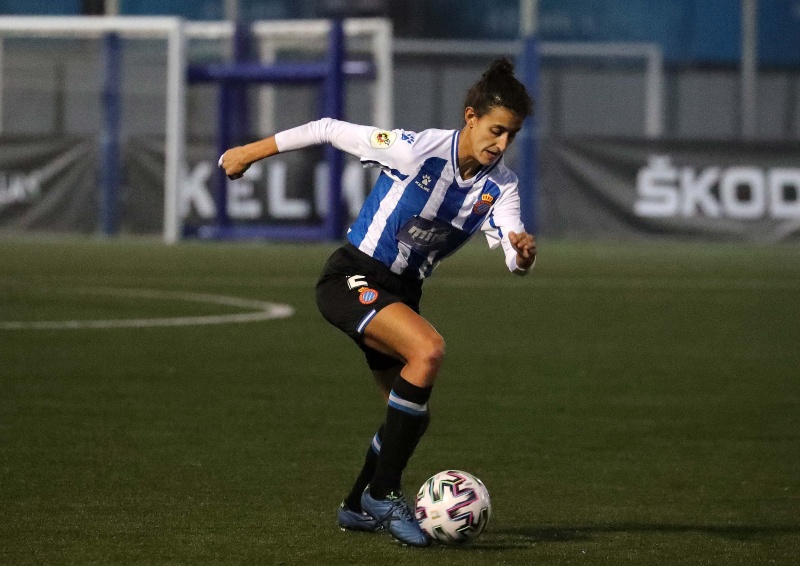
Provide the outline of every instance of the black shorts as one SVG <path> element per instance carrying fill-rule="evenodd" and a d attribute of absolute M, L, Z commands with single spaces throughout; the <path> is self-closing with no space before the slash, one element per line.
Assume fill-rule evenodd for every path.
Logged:
<path fill-rule="evenodd" d="M 347 243 L 332 254 L 327 261 L 316 287 L 317 305 L 324 318 L 352 338 L 365 353 L 369 367 L 375 371 L 402 365 L 402 361 L 365 346 L 363 342 L 363 331 L 375 315 L 383 308 L 391 304 L 402 302 L 418 313 L 422 290 L 422 280 L 403 277 L 391 272 L 387 266 Z"/>

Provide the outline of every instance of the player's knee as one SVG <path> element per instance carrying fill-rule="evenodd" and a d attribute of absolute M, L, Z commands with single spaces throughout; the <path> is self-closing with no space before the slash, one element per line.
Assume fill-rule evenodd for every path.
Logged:
<path fill-rule="evenodd" d="M 443 338 L 436 333 L 435 336 L 428 338 L 418 350 L 418 360 L 422 363 L 429 367 L 431 372 L 435 374 L 439 369 L 444 361 L 445 353 L 445 343 Z"/>

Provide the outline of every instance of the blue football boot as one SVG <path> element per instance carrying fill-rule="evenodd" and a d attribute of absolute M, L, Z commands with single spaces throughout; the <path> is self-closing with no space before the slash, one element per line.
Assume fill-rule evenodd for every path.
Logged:
<path fill-rule="evenodd" d="M 359 512 L 353 511 L 347 508 L 344 502 L 342 502 L 337 512 L 338 524 L 343 530 L 347 530 L 371 532 L 379 530 L 383 527 L 372 517 L 363 511 Z"/>
<path fill-rule="evenodd" d="M 414 513 L 409 506 L 402 494 L 398 492 L 391 492 L 386 499 L 374 499 L 367 489 L 362 495 L 361 502 L 362 508 L 396 539 L 405 544 L 416 547 L 427 547 L 430 543 L 430 538 L 420 527 Z"/>

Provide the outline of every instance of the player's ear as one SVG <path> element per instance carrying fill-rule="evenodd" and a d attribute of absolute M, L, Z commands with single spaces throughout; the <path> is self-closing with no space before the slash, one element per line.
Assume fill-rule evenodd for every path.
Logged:
<path fill-rule="evenodd" d="M 465 109 L 465 115 L 464 113 L 466 123 L 469 127 L 473 127 L 477 119 L 477 115 L 473 107 L 467 106 Z"/>

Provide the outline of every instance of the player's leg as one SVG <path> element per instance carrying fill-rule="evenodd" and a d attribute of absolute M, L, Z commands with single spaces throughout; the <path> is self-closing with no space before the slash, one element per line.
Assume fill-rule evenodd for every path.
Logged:
<path fill-rule="evenodd" d="M 410 545 L 427 546 L 429 539 L 417 524 L 413 511 L 404 498 L 401 490 L 402 474 L 428 422 L 428 400 L 444 356 L 444 341 L 431 325 L 411 308 L 403 303 L 392 303 L 378 312 L 364 329 L 364 345 L 405 362 L 392 384 L 387 403 L 387 411 L 375 473 L 368 490 L 362 497 L 362 508 L 386 527 L 393 536 Z"/>
<path fill-rule="evenodd" d="M 343 502 L 343 508 L 356 513 L 361 513 L 361 497 L 364 491 L 372 480 L 376 469 L 381 448 L 384 427 L 382 423 L 377 432 L 373 437 L 367 450 L 362 468 L 349 493 Z M 387 404 L 392 385 L 402 369 L 402 362 L 368 348 L 363 348 L 380 393 Z"/>
<path fill-rule="evenodd" d="M 442 337 L 427 320 L 403 303 L 396 302 L 380 310 L 364 329 L 363 339 L 366 346 L 405 361 L 401 372 L 403 379 L 417 387 L 424 388 L 432 387 L 444 358 L 445 344 Z"/>
<path fill-rule="evenodd" d="M 360 259 L 348 253 L 347 248 L 340 248 L 329 259 L 317 285 L 317 303 L 323 316 L 332 324 L 346 333 L 359 344 L 382 353 L 403 364 L 401 374 L 394 379 L 387 406 L 400 408 L 387 411 L 387 418 L 381 438 L 381 449 L 373 482 L 378 479 L 379 491 L 386 494 L 381 500 L 370 499 L 374 504 L 371 509 L 366 508 L 362 495 L 362 509 L 401 541 L 413 546 L 427 546 L 430 541 L 417 523 L 412 510 L 402 497 L 388 497 L 393 490 L 399 492 L 400 476 L 419 438 L 419 433 L 427 417 L 427 399 L 443 356 L 444 344 L 437 332 L 416 313 L 421 289 L 419 283 L 402 283 L 387 274 L 369 274 L 373 266 L 363 270 Z M 357 515 L 352 511 L 340 509 L 343 513 Z M 367 273 L 366 279 L 362 274 L 354 281 L 357 273 Z"/>
<path fill-rule="evenodd" d="M 361 512 L 361 496 L 363 492 L 371 482 L 375 473 L 381 448 L 384 427 L 382 423 L 378 430 L 371 440 L 370 445 L 365 456 L 364 462 L 361 470 L 344 502 L 346 508 L 356 512 Z M 393 385 L 400 373 L 403 366 L 399 364 L 387 369 L 372 369 L 373 376 L 385 403 L 388 403 L 390 393 Z M 424 434 L 429 424 L 430 418 L 430 409 L 418 432 L 418 441 Z M 366 354 L 368 359 L 378 357 L 388 358 L 382 354 L 374 352 Z"/>
<path fill-rule="evenodd" d="M 402 362 L 399 362 L 395 365 L 385 369 L 372 369 L 373 376 L 380 393 L 383 397 L 384 401 L 388 403 L 390 393 L 394 382 L 400 374 L 403 367 Z"/>
<path fill-rule="evenodd" d="M 427 419 L 427 403 L 444 355 L 444 340 L 426 320 L 405 304 L 396 302 L 382 309 L 364 329 L 364 345 L 406 361 L 392 385 L 387 404 L 387 411 L 378 464 L 374 478 L 370 485 L 370 493 L 373 498 L 384 499 L 392 491 L 401 491 L 401 476 L 420 438 L 420 434 Z"/>
<path fill-rule="evenodd" d="M 387 370 L 373 370 L 373 375 L 381 393 L 386 403 L 388 404 L 390 394 L 393 386 L 399 376 L 403 366 L 399 365 Z M 417 444 L 429 427 L 431 415 L 430 404 L 425 418 L 421 423 L 420 429 L 418 432 Z M 379 453 L 381 444 L 382 430 L 379 428 L 377 447 L 377 453 Z"/>

